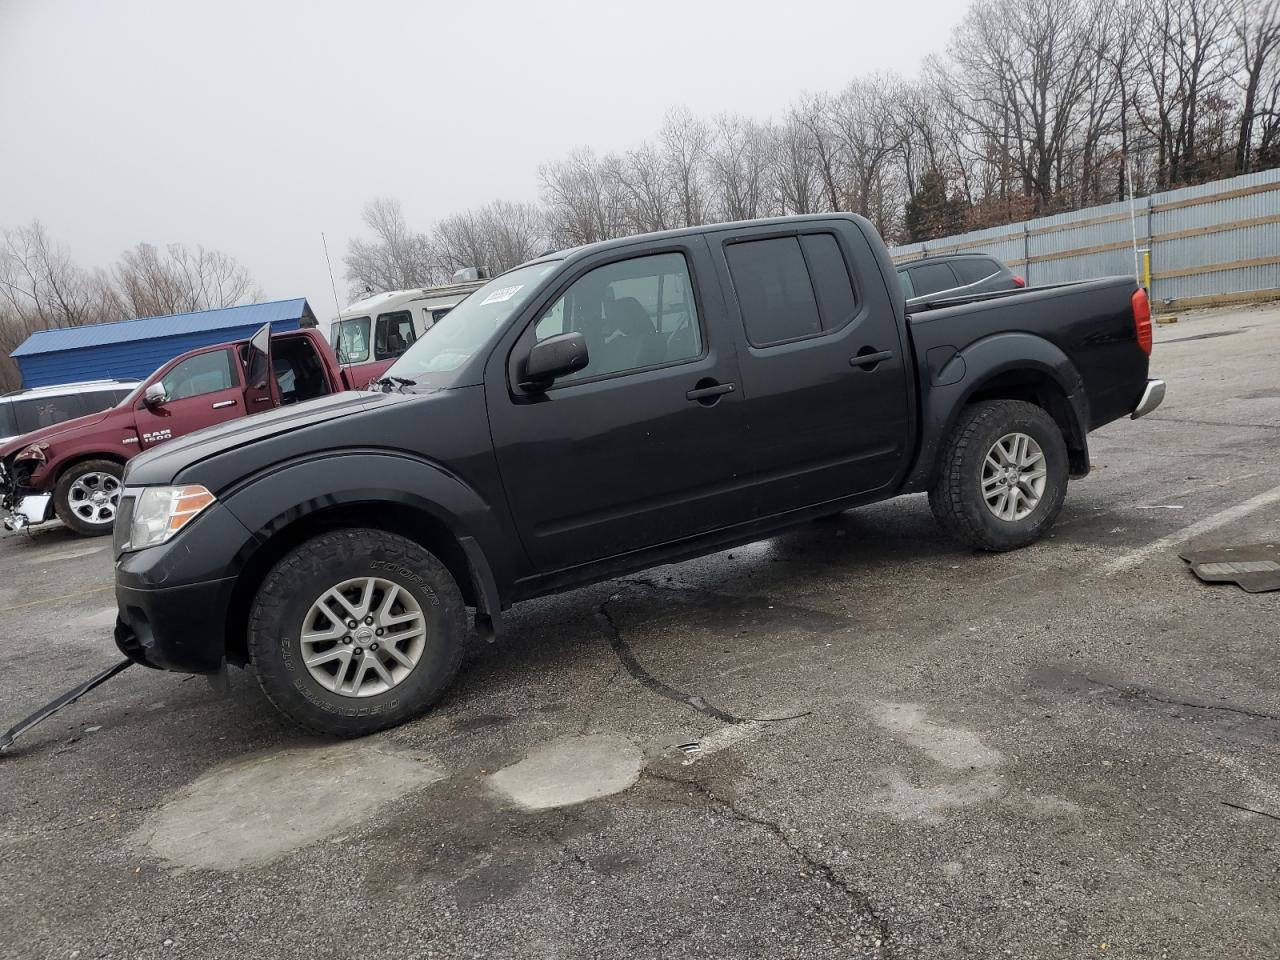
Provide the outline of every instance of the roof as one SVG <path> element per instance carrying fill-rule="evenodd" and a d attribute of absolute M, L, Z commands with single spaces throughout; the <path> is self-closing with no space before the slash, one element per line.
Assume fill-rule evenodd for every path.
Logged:
<path fill-rule="evenodd" d="M 20 357 L 188 334 L 295 320 L 314 316 L 305 298 L 257 303 L 181 314 L 119 321 L 78 327 L 53 329 L 33 333 L 10 356 Z"/>
<path fill-rule="evenodd" d="M 439 286 L 380 292 L 353 302 L 343 309 L 337 319 L 347 319 L 359 316 L 364 316 L 407 303 L 423 300 L 454 297 L 462 298 L 489 282 L 487 278 L 482 280 L 465 281 Z"/>
<path fill-rule="evenodd" d="M 141 380 L 129 378 L 107 378 L 85 381 L 38 386 L 24 389 L 15 390 L 0 394 L 0 399 L 30 396 L 34 394 L 67 394 L 136 386 Z"/>

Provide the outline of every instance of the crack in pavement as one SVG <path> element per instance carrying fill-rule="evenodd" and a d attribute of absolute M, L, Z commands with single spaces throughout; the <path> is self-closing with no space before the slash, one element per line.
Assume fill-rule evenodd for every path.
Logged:
<path fill-rule="evenodd" d="M 1230 705 L 1178 700 L 1160 696 L 1142 687 L 1130 684 L 1124 685 L 1111 683 L 1086 676 L 1087 681 L 1097 686 L 1115 691 L 1124 695 L 1148 700 L 1168 705 L 1179 706 L 1201 710 L 1227 712 L 1255 719 L 1274 721 L 1280 721 L 1280 715 L 1268 713 Z"/>
<path fill-rule="evenodd" d="M 828 885 L 841 891 L 859 915 L 875 925 L 880 939 L 876 944 L 883 952 L 883 956 L 892 956 L 891 931 L 888 920 L 880 915 L 868 894 L 841 878 L 832 867 L 792 840 L 780 824 L 743 810 L 732 801 L 719 795 L 699 780 L 681 778 L 658 772 L 650 767 L 641 772 L 641 779 L 647 777 L 665 783 L 694 788 L 709 802 L 720 808 L 739 821 L 761 827 L 808 867 L 814 876 L 820 875 Z"/>
<path fill-rule="evenodd" d="M 621 663 L 635 680 L 651 691 L 672 701 L 686 705 L 699 712 L 725 723 L 738 724 L 749 722 L 744 718 L 740 718 L 708 703 L 700 697 L 689 695 L 669 685 L 655 677 L 639 662 L 625 640 L 608 610 L 608 604 L 615 598 L 611 597 L 596 607 L 596 615 L 604 626 L 611 647 Z"/>

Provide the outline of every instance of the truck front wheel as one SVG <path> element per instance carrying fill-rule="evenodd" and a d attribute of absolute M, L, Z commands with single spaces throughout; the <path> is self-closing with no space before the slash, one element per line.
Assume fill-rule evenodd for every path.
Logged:
<path fill-rule="evenodd" d="M 69 466 L 59 478 L 55 486 L 53 499 L 56 515 L 72 530 L 84 537 L 111 534 L 114 523 L 121 489 L 122 465 L 111 460 L 89 460 Z"/>
<path fill-rule="evenodd" d="M 462 660 L 466 638 L 465 609 L 459 588 L 445 566 L 421 545 L 397 535 L 374 529 L 345 529 L 316 537 L 293 549 L 270 570 L 258 590 L 250 610 L 247 639 L 249 653 L 264 692 L 276 707 L 301 726 L 322 734 L 349 737 L 364 735 L 405 722 L 432 706 L 452 681 Z"/>
<path fill-rule="evenodd" d="M 980 549 L 998 552 L 1020 548 L 1036 542 L 1054 522 L 1065 500 L 1069 468 L 1067 447 L 1059 427 L 1049 414 L 1034 404 L 1013 400 L 992 400 L 966 407 L 943 449 L 937 479 L 928 497 L 935 517 L 953 538 Z"/>

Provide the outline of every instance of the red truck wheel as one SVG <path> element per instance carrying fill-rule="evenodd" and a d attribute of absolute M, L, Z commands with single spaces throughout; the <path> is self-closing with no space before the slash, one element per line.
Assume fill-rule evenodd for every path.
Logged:
<path fill-rule="evenodd" d="M 63 472 L 54 489 L 54 505 L 57 516 L 76 533 L 86 536 L 108 535 L 112 532 L 120 495 L 123 466 L 117 462 L 106 460 L 89 460 L 74 464 Z"/>

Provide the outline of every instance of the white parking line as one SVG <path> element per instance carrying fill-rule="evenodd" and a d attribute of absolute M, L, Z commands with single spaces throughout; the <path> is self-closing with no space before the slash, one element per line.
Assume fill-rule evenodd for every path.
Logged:
<path fill-rule="evenodd" d="M 1161 538 L 1105 564 L 1102 569 L 1105 574 L 1112 575 L 1130 570 L 1152 555 L 1202 535 L 1244 517 L 1257 510 L 1280 501 L 1280 485 L 1234 506 L 1189 525 L 1181 530 Z"/>

